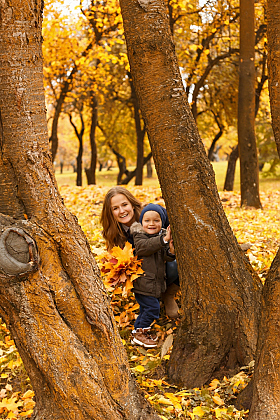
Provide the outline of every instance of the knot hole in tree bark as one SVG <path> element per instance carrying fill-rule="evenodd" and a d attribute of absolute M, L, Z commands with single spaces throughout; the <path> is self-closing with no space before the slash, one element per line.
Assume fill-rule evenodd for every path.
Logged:
<path fill-rule="evenodd" d="M 22 229 L 14 227 L 6 228 L 0 237 L 0 270 L 6 274 L 14 276 L 17 275 L 22 275 L 37 270 L 39 265 L 39 256 L 36 243 L 31 236 L 30 236 Z"/>

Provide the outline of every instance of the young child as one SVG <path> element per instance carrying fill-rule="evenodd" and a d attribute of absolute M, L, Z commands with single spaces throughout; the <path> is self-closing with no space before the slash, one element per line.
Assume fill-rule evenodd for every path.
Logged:
<path fill-rule="evenodd" d="M 159 318 L 160 310 L 160 306 L 159 297 L 166 291 L 165 272 L 165 261 L 172 261 L 175 259 L 173 242 L 169 225 L 166 230 L 161 228 L 165 221 L 166 214 L 160 205 L 152 204 L 148 204 L 142 211 L 140 215 L 139 222 L 134 222 L 130 228 L 130 231 L 133 237 L 136 255 L 143 260 L 142 267 L 144 274 L 136 279 L 133 284 L 134 286 L 132 290 L 134 292 L 136 300 L 140 306 L 140 312 L 135 322 L 132 334 L 132 343 L 144 346 L 146 348 L 152 348 L 157 346 L 157 337 L 153 337 L 150 331 L 152 322 Z"/>

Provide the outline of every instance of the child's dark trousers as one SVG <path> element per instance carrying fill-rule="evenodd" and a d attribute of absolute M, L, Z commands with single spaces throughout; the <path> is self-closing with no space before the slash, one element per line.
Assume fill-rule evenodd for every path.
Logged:
<path fill-rule="evenodd" d="M 140 307 L 140 312 L 135 322 L 134 327 L 135 331 L 138 328 L 149 328 L 154 320 L 159 318 L 160 310 L 160 303 L 159 299 L 152 296 L 148 296 L 136 293 L 135 292 L 135 297 Z"/>

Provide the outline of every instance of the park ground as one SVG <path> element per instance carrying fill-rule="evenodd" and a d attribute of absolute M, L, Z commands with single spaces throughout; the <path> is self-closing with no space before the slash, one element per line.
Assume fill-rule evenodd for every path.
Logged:
<path fill-rule="evenodd" d="M 161 317 L 154 326 L 160 339 L 158 348 L 150 350 L 131 345 L 129 338 L 137 311 L 137 306 L 131 293 L 125 300 L 120 294 L 113 295 L 109 293 L 122 340 L 126 348 L 131 369 L 146 396 L 163 420 L 170 419 L 246 419 L 249 414 L 245 411 L 238 411 L 234 406 L 234 402 L 239 392 L 249 383 L 253 370 L 253 361 L 231 377 L 216 378 L 201 389 L 180 389 L 169 383 L 165 373 L 172 347 L 172 341 L 181 320 L 173 321 L 167 318 L 162 307 Z M 235 192 L 222 192 L 226 166 L 226 162 L 218 162 L 213 165 L 216 173 L 216 179 L 222 202 L 230 224 L 239 243 L 250 243 L 251 247 L 246 254 L 252 265 L 263 281 L 280 244 L 280 215 L 278 210 L 280 205 L 280 178 L 266 178 L 261 175 L 260 184 L 260 193 L 263 209 L 248 209 L 240 208 L 240 195 L 238 191 L 238 181 L 235 182 Z M 97 173 L 97 186 L 75 187 L 75 174 L 67 171 L 63 174 L 56 174 L 60 190 L 66 205 L 76 216 L 88 239 L 93 252 L 98 260 L 105 251 L 104 243 L 101 233 L 101 226 L 99 221 L 103 198 L 108 188 L 115 184 L 117 169 L 110 170 Z M 0 419 L 27 419 L 31 417 L 35 403 L 32 388 L 12 339 L 5 325 L 0 323 Z M 153 202 L 164 204 L 156 176 L 151 179 L 144 178 L 144 185 L 138 187 L 129 184 L 128 189 L 143 203 Z M 237 169 L 236 180 L 240 176 Z M 178 303 L 180 306 L 180 296 L 178 295 Z"/>

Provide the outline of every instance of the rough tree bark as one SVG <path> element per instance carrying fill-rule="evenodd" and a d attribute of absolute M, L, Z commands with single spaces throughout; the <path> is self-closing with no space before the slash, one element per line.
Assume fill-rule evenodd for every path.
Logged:
<path fill-rule="evenodd" d="M 262 305 L 261 318 L 257 348 L 257 352 L 253 382 L 253 395 L 249 418 L 251 420 L 278 420 L 280 407 L 280 346 L 279 342 L 280 330 L 280 315 L 279 311 L 280 293 L 280 249 L 273 262 L 264 286 L 263 293 L 264 301 Z"/>
<path fill-rule="evenodd" d="M 36 393 L 35 420 L 129 419 L 158 419 L 142 395 L 130 373 L 125 352 L 118 333 L 108 299 L 88 243 L 74 216 L 67 211 L 57 189 L 48 144 L 42 74 L 41 28 L 43 1 L 23 0 L 2 0 L 0 4 L 0 215 L 0 313 L 10 329 Z"/>
<path fill-rule="evenodd" d="M 240 48 L 239 71 L 238 111 L 238 138 L 240 165 L 241 204 L 241 205 L 250 206 L 257 208 L 261 208 L 261 204 L 259 194 L 259 178 L 258 155 L 255 134 L 255 65 L 254 61 L 255 53 L 255 39 L 254 4 L 254 0 L 240 0 Z"/>
<path fill-rule="evenodd" d="M 252 404 L 249 417 L 250 420 L 275 420 L 279 418 L 280 406 L 280 345 L 279 341 L 280 329 L 280 314 L 279 310 L 280 294 L 280 250 L 278 250 L 265 283 L 263 291 L 264 300 L 260 325 L 255 368 L 255 373 L 253 379 L 253 395 Z M 280 15 L 279 0 L 268 0 L 267 5 L 268 39 L 268 60 L 269 88 L 272 119 L 272 124 L 279 157 L 280 155 L 280 71 Z"/>
<path fill-rule="evenodd" d="M 280 157 L 280 58 L 279 54 L 280 48 L 280 39 L 279 35 L 280 31 L 280 23 L 279 19 L 280 15 L 279 4 L 279 0 L 268 0 L 267 7 L 267 19 L 268 41 L 268 62 L 269 84 L 269 92 L 271 104 L 271 109 L 273 129 L 278 152 Z"/>
<path fill-rule="evenodd" d="M 254 356 L 256 346 L 260 292 L 261 288 L 259 280 L 251 275 L 246 258 L 241 252 L 223 211 L 215 183 L 214 173 L 207 157 L 189 108 L 186 94 L 183 87 L 169 28 L 165 2 L 161 0 L 121 0 L 121 5 L 129 58 L 133 80 L 146 126 L 159 179 L 170 218 L 177 253 L 182 292 L 183 310 L 182 323 L 177 335 L 170 361 L 169 372 L 171 379 L 188 387 L 201 386 L 214 374 L 248 363 Z"/>

